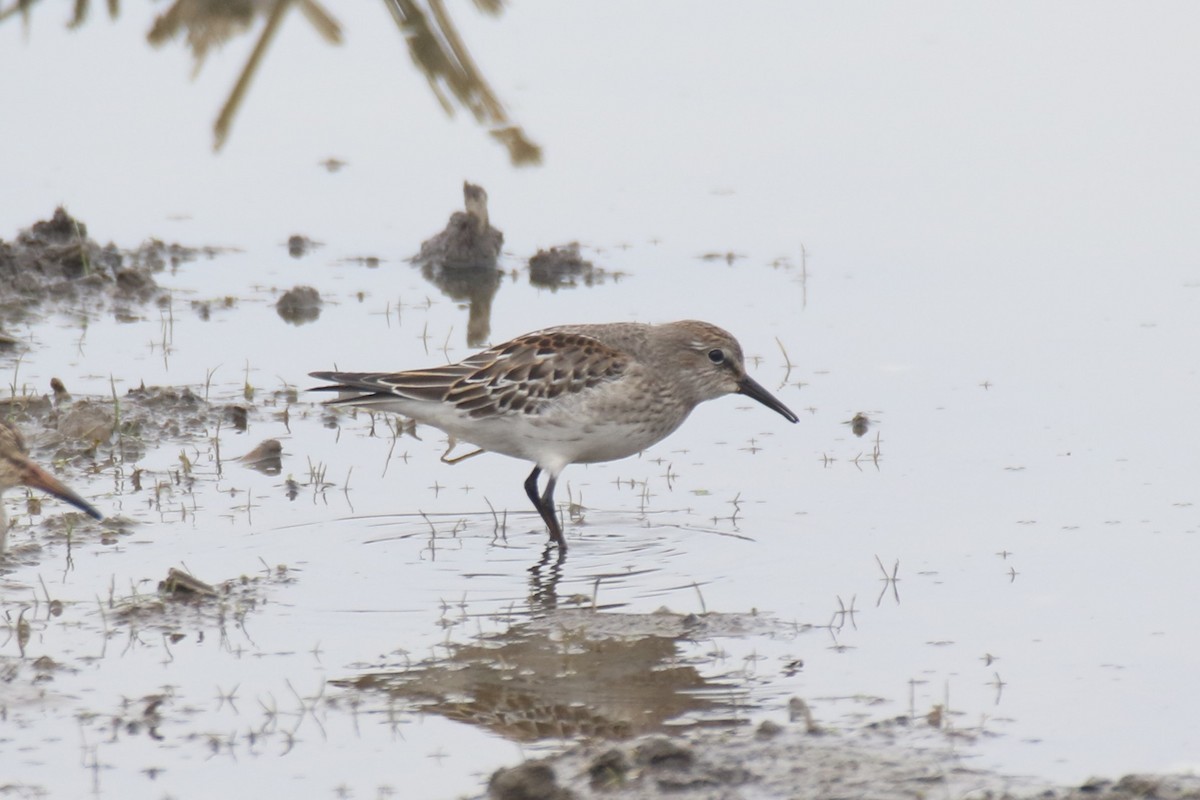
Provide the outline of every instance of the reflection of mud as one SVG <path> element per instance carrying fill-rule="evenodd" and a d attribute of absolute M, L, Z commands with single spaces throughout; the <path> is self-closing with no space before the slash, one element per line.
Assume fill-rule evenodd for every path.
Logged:
<path fill-rule="evenodd" d="M 751 619 L 732 615 L 681 616 L 672 614 L 630 615 L 584 611 L 557 611 L 468 644 L 451 644 L 449 658 L 428 660 L 403 671 L 367 674 L 340 684 L 357 689 L 376 691 L 418 702 L 424 711 L 487 728 L 517 741 L 583 736 L 618 740 L 662 729 L 685 715 L 704 713 L 707 722 L 734 723 L 732 712 L 740 691 L 708 680 L 693 665 L 679 661 L 678 641 L 695 636 L 746 633 Z"/>
<path fill-rule="evenodd" d="M 12 243 L 0 240 L 0 322 L 20 321 L 28 317 L 31 308 L 52 302 L 75 303 L 82 297 L 107 299 L 118 319 L 133 316 L 132 305 L 165 298 L 152 274 L 198 256 L 203 252 L 150 240 L 134 251 L 120 251 L 112 244 L 101 246 L 89 237 L 86 224 L 73 218 L 60 206 L 49 221 L 41 221 L 20 232 Z M 204 254 L 211 255 L 216 250 L 205 250 Z"/>
<path fill-rule="evenodd" d="M 322 301 L 316 289 L 308 286 L 297 286 L 282 295 L 276 303 L 276 310 L 281 319 L 293 325 L 300 325 L 315 321 L 320 316 Z"/>
<path fill-rule="evenodd" d="M 604 269 L 595 267 L 592 263 L 581 256 L 579 244 L 574 242 L 563 246 L 538 251 L 529 261 L 530 281 L 532 285 L 556 291 L 560 288 L 571 288 L 579 285 L 590 286 L 604 283 L 610 276 L 616 281 L 620 274 L 608 273 Z"/>

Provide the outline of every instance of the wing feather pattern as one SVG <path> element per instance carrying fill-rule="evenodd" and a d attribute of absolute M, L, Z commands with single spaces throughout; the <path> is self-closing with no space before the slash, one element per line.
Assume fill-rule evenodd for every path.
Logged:
<path fill-rule="evenodd" d="M 312 377 L 333 382 L 314 390 L 357 394 L 329 401 L 333 403 L 368 404 L 396 397 L 422 402 L 451 404 L 471 417 L 486 417 L 516 412 L 539 414 L 550 400 L 589 389 L 620 377 L 629 366 L 629 357 L 590 336 L 563 330 L 552 329 L 528 334 L 473 355 L 458 363 L 433 368 L 394 373 L 312 372 Z"/>

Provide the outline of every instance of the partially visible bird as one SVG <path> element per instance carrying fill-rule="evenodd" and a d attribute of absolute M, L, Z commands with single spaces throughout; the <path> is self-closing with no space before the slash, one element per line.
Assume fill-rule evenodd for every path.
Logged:
<path fill-rule="evenodd" d="M 422 243 L 420 253 L 411 260 L 428 267 L 473 268 L 495 267 L 503 242 L 503 234 L 489 224 L 488 197 L 483 187 L 464 181 L 463 188 L 465 211 L 453 212 L 444 230 Z"/>
<path fill-rule="evenodd" d="M 39 489 L 70 503 L 96 519 L 102 519 L 102 514 L 86 501 L 31 460 L 23 436 L 12 424 L 6 421 L 0 421 L 0 495 L 6 490 L 21 485 Z M 0 555 L 5 551 L 9 524 L 2 501 L 0 504 Z"/>
<path fill-rule="evenodd" d="M 748 396 L 795 423 L 798 416 L 746 373 L 743 351 L 733 335 L 709 323 L 688 320 L 659 325 L 632 323 L 566 325 L 530 333 L 476 354 L 456 364 L 397 373 L 313 372 L 310 376 L 334 383 L 313 389 L 344 394 L 330 403 L 343 403 L 401 414 L 486 450 L 535 462 L 524 489 L 549 529 L 550 538 L 564 553 L 567 547 L 552 500 L 558 476 L 568 464 L 617 460 L 640 452 L 675 431 L 699 403 L 735 392 Z M 550 473 L 545 490 L 539 494 L 537 481 L 542 469 Z"/>

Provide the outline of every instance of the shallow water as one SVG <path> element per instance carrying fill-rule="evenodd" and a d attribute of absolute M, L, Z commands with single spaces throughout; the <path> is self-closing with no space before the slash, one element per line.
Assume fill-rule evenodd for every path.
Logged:
<path fill-rule="evenodd" d="M 0 65 L 44 78 L 12 86 L 1 169 L 13 191 L 0 193 L 5 240 L 64 201 L 98 239 L 133 248 L 145 237 L 235 249 L 158 275 L 172 301 L 129 322 L 82 303 L 9 330 L 29 347 L 0 353 L 8 382 L 44 393 L 55 375 L 77 396 L 118 397 L 140 384 L 186 386 L 215 403 L 249 405 L 249 427 L 166 437 L 135 461 L 61 473 L 66 482 L 118 521 L 108 537 L 81 521 L 69 542 L 53 536 L 9 493 L 13 551 L 0 566 L 0 597 L 11 634 L 0 648 L 0 759 L 7 781 L 61 795 L 244 793 L 304 785 L 308 794 L 478 794 L 491 770 L 576 735 L 786 718 L 788 698 L 802 697 L 826 726 L 946 709 L 947 745 L 977 765 L 1068 782 L 1101 773 L 1194 768 L 1195 583 L 1200 273 L 1196 267 L 1197 54 L 1186 38 L 1198 12 L 1180 4 L 1151 19 L 1119 6 L 968 10 L 931 5 L 900 13 L 776 5 L 731 18 L 724 6 L 509 9 L 497 20 L 453 7 L 463 39 L 516 120 L 546 149 L 543 167 L 518 170 L 468 117 L 444 118 L 382 8 L 338 8 L 348 42 L 334 49 L 289 15 L 219 156 L 211 155 L 211 124 L 252 44 L 240 38 L 209 58 L 190 84 L 191 57 L 180 48 L 138 49 L 152 11 L 134 8 L 67 33 L 48 8 L 0 25 Z M 491 455 L 443 465 L 444 437 L 428 428 L 394 439 L 383 418 L 325 412 L 303 394 L 309 370 L 414 368 L 468 355 L 469 300 L 449 298 L 405 261 L 458 205 L 464 177 L 486 185 L 506 249 L 486 320 L 490 342 L 559 322 L 704 318 L 734 331 L 755 363 L 751 373 L 802 416 L 797 426 L 740 397 L 703 405 L 678 433 L 635 459 L 567 470 L 558 497 L 583 506 L 562 568 L 542 563 L 544 530 L 521 490 L 528 465 Z M 524 263 L 539 248 L 575 239 L 608 279 L 552 292 L 532 286 Z M 157 605 L 155 585 L 180 565 L 208 583 L 236 582 L 219 601 Z M 283 290 L 311 284 L 326 301 L 316 322 L 290 326 L 273 308 Z M 266 475 L 233 460 L 270 436 L 283 443 L 282 474 Z M 297 232 L 324 244 L 296 260 L 284 245 Z M 875 421 L 861 439 L 845 424 L 859 411 Z M 334 174 L 317 164 L 332 155 L 349 163 Z"/>

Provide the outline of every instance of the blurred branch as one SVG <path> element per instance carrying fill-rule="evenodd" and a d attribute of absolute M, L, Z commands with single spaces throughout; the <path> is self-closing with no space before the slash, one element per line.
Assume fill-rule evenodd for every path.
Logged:
<path fill-rule="evenodd" d="M 196 62 L 195 71 L 199 71 L 209 51 L 249 29 L 257 14 L 265 12 L 266 22 L 251 53 L 214 125 L 214 150 L 220 150 L 226 142 L 234 119 L 269 46 L 277 33 L 285 13 L 296 4 L 305 17 L 321 37 L 335 46 L 342 42 L 341 25 L 315 0 L 272 0 L 269 4 L 252 0 L 177 0 L 170 8 L 156 19 L 146 39 L 154 46 L 162 45 L 186 29 L 186 37 Z"/>
<path fill-rule="evenodd" d="M 425 13 L 415 0 L 383 0 L 406 41 L 413 63 L 423 72 L 433 92 L 448 115 L 454 115 L 455 105 L 446 94 L 452 95 L 459 106 L 468 109 L 479 123 L 489 126 L 489 134 L 508 148 L 511 163 L 518 166 L 540 164 L 542 155 L 540 146 L 528 139 L 522 128 L 511 121 L 501 103 L 476 66 L 446 9 L 443 0 L 428 0 L 429 14 Z M 491 14 L 499 10 L 498 3 L 488 3 L 486 7 Z"/>
<path fill-rule="evenodd" d="M 447 10 L 445 0 L 383 0 L 406 41 L 412 61 L 423 74 L 445 112 L 452 117 L 458 108 L 468 109 L 480 125 L 487 127 L 489 136 L 507 148 L 511 163 L 518 166 L 541 164 L 542 151 L 510 117 L 471 56 Z M 340 44 L 343 36 L 338 21 L 316 0 L 174 0 L 154 21 L 146 40 L 158 47 L 183 34 L 192 51 L 198 73 L 210 51 L 249 31 L 260 15 L 266 21 L 229 96 L 214 123 L 214 150 L 220 150 L 227 141 L 234 121 L 270 45 L 277 34 L 286 12 L 296 5 L 310 24 L 327 43 Z M 0 9 L 0 21 L 19 14 L 28 25 L 29 10 L 39 0 L 16 0 L 8 7 Z M 77 28 L 86 21 L 92 0 L 74 0 L 69 28 Z M 472 0 L 480 12 L 497 16 L 503 9 L 503 0 Z M 105 0 L 109 16 L 118 16 L 120 0 Z"/>
<path fill-rule="evenodd" d="M 267 49 L 274 37 L 285 13 L 292 4 L 292 0 L 276 0 L 267 19 L 263 30 L 227 101 L 223 106 L 214 125 L 214 150 L 219 151 L 226 141 L 233 120 L 249 87 L 250 82 L 256 72 Z"/>

